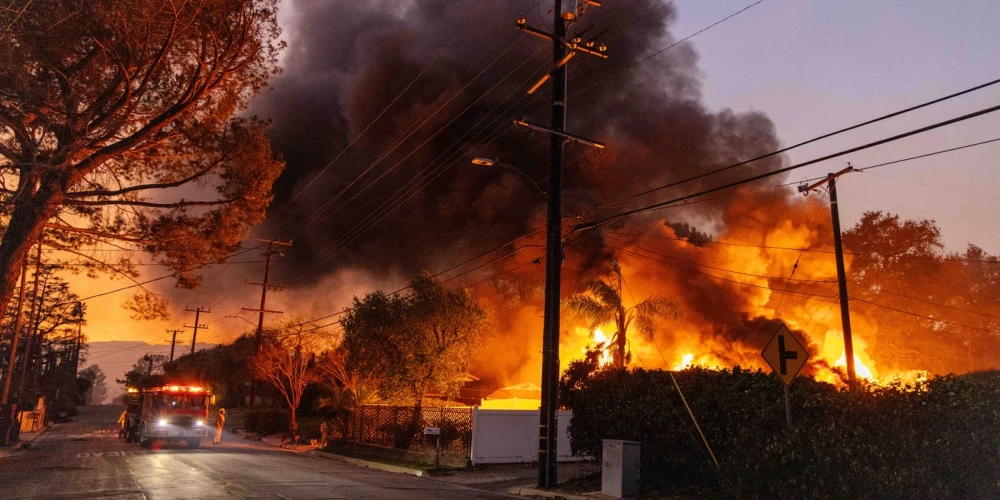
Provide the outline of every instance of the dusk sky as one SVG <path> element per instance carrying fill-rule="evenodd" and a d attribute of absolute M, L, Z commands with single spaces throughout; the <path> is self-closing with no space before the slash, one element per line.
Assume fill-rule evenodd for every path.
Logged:
<path fill-rule="evenodd" d="M 121 498 L 479 498 L 598 496 L 610 498 L 933 499 L 1000 498 L 1000 97 L 1000 0 L 9 0 L 0 9 L 0 319 L 0 418 L 0 463 L 0 497 Z"/>
<path fill-rule="evenodd" d="M 1000 40 L 995 24 L 1000 5 L 987 2 L 952 2 L 944 9 L 938 2 L 842 2 L 767 0 L 691 39 L 701 71 L 703 98 L 710 109 L 761 110 L 775 123 L 780 140 L 787 145 L 998 78 L 1000 55 L 993 49 Z M 908 218 L 933 218 L 941 228 L 948 251 L 961 251 L 971 241 L 994 253 L 1000 252 L 1000 221 L 996 216 L 1000 143 L 846 176 L 839 183 L 843 226 L 851 227 L 866 210 L 886 210 Z M 830 162 L 797 171 L 791 180 L 816 176 L 845 167 L 848 160 L 857 168 L 1000 136 L 1000 116 L 990 115 Z M 1000 97 L 1000 88 L 992 88 L 788 153 L 789 162 L 795 163 L 994 105 Z M 203 333 L 205 342 L 226 341 L 252 326 L 244 319 L 221 319 L 242 306 L 253 307 L 259 290 L 250 286 L 221 289 L 213 286 L 213 279 L 240 280 L 257 277 L 259 264 L 243 264 L 209 272 L 206 289 L 171 293 L 190 302 L 217 302 L 222 313 L 209 315 L 210 331 Z M 188 319 L 182 303 L 173 303 L 170 321 L 134 322 L 119 307 L 123 293 L 89 301 L 91 318 L 87 329 L 92 340 L 143 340 L 162 343 L 167 328 L 175 328 Z M 750 2 L 735 0 L 699 2 L 673 1 L 679 19 L 669 28 L 675 39 L 683 38 L 747 6 Z M 296 7 L 284 1 L 282 16 L 290 52 L 310 49 L 296 44 Z M 81 280 L 75 289 L 83 296 L 119 287 L 121 282 Z M 303 292 L 274 294 L 274 304 L 295 303 Z M 351 292 L 336 289 L 341 305 L 347 305 Z M 620 0 L 607 0 L 603 9 L 614 9 Z M 171 290 L 172 284 L 164 280 L 158 290 Z M 663 4 L 655 0 L 648 9 L 654 11 Z M 587 106 L 585 101 L 571 102 L 569 106 Z M 146 271 L 148 278 L 161 274 L 156 271 Z M 391 288 L 395 283 L 377 282 Z"/>
<path fill-rule="evenodd" d="M 999 78 L 1000 54 L 995 49 L 1000 39 L 996 24 L 1000 3 L 976 1 L 938 2 L 926 1 L 825 1 L 768 0 L 693 39 L 704 75 L 704 95 L 710 106 L 763 110 L 775 123 L 783 144 L 793 144 L 834 130 Z M 971 241 L 994 253 L 1000 251 L 997 211 L 999 201 L 1000 142 L 971 149 L 846 176 L 838 185 L 844 225 L 849 227 L 866 210 L 886 210 L 910 218 L 932 218 L 940 225 L 948 250 L 961 251 Z M 1000 102 L 1000 88 L 991 88 L 787 153 L 794 163 L 978 110 Z M 859 167 L 1000 137 L 1000 116 L 987 116 L 843 158 Z M 675 2 L 680 14 L 674 35 L 682 38 L 747 5 L 746 1 L 687 2 Z M 794 175 L 813 177 L 844 167 L 843 163 L 829 162 L 802 170 Z"/>

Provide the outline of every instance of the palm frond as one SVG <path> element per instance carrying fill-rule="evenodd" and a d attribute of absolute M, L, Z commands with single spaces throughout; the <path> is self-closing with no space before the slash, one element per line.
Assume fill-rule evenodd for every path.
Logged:
<path fill-rule="evenodd" d="M 602 303 L 615 309 L 620 308 L 622 302 L 620 292 L 612 285 L 607 281 L 603 279 L 588 281 L 587 286 L 590 294 L 598 299 Z"/>
<path fill-rule="evenodd" d="M 633 308 L 636 314 L 635 324 L 637 331 L 646 337 L 651 338 L 655 329 L 655 320 L 659 319 L 664 320 L 676 320 L 680 315 L 680 307 L 671 299 L 654 295 L 642 301 Z"/>
<path fill-rule="evenodd" d="M 615 310 L 614 308 L 603 303 L 595 297 L 585 293 L 578 293 L 570 297 L 563 302 L 565 306 L 591 323 L 592 328 L 599 325 L 613 321 Z"/>

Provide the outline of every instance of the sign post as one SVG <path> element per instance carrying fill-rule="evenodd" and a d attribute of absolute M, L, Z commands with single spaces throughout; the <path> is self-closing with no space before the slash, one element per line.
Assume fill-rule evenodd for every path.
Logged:
<path fill-rule="evenodd" d="M 436 438 L 435 468 L 439 468 L 440 452 L 440 427 L 424 427 L 424 434 L 427 436 L 435 436 Z"/>
<path fill-rule="evenodd" d="M 771 339 L 761 352 L 761 356 L 778 376 L 784 385 L 786 421 L 790 429 L 792 425 L 789 395 L 789 386 L 806 362 L 810 355 L 803 345 L 782 322 Z"/>

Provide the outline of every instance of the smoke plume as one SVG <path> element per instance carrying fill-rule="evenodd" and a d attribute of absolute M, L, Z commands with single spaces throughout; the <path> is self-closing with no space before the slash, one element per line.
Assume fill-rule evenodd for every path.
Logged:
<path fill-rule="evenodd" d="M 347 282 L 357 274 L 390 290 L 421 270 L 440 271 L 518 237 L 529 235 L 479 260 L 439 276 L 453 286 L 467 286 L 496 313 L 496 334 L 475 360 L 475 372 L 497 385 L 537 379 L 542 312 L 544 199 L 522 177 L 501 168 L 472 165 L 472 157 L 487 157 L 517 167 L 546 189 L 549 137 L 513 128 L 513 117 L 548 124 L 550 86 L 529 97 L 525 92 L 551 65 L 551 45 L 514 29 L 515 19 L 524 14 L 529 24 L 545 30 L 552 15 L 533 2 L 420 0 L 412 2 L 289 2 L 286 27 L 289 49 L 271 92 L 256 102 L 253 111 L 272 120 L 271 140 L 287 162 L 264 233 L 296 240 L 277 278 L 318 295 L 342 295 L 330 287 L 357 290 L 359 284 Z M 759 366 L 758 352 L 773 332 L 773 317 L 782 317 L 794 329 L 811 329 L 806 341 L 823 351 L 836 314 L 817 320 L 829 304 L 832 259 L 828 253 L 807 255 L 719 243 L 725 241 L 795 248 L 830 246 L 828 213 L 816 202 L 792 196 L 789 190 L 753 187 L 688 206 L 650 213 L 567 238 L 563 296 L 580 291 L 585 280 L 607 275 L 616 259 L 635 301 L 654 294 L 673 298 L 684 311 L 681 320 L 660 327 L 654 339 L 633 338 L 634 363 L 671 367 L 687 352 L 700 364 Z M 630 64 L 675 41 L 669 29 L 678 14 L 673 4 L 652 11 L 618 0 L 590 9 L 569 31 L 607 44 L 607 61 L 580 54 L 569 65 L 568 130 L 609 145 L 600 152 L 569 144 L 564 172 L 564 213 L 594 217 L 641 203 L 680 195 L 783 166 L 785 158 L 775 157 L 621 205 L 594 209 L 652 187 L 683 179 L 779 148 L 774 125 L 763 113 L 708 109 L 702 101 L 697 52 L 688 42 L 631 68 Z M 563 366 L 593 340 L 582 321 L 569 315 L 563 321 Z M 697 244 L 679 238 L 682 221 L 714 236 L 713 243 Z M 470 270 L 523 246 L 521 251 L 476 271 Z"/>

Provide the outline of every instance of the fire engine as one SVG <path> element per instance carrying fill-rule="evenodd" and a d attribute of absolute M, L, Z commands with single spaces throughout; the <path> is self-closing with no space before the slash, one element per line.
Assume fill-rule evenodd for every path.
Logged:
<path fill-rule="evenodd" d="M 161 387 L 142 389 L 131 387 L 127 388 L 127 405 L 125 421 L 125 437 L 128 442 L 139 442 L 142 447 L 150 447 L 154 441 L 164 441 L 171 440 L 186 441 L 191 448 L 198 448 L 202 437 L 207 436 L 211 424 L 208 420 L 210 407 L 214 402 L 214 398 L 206 388 L 200 386 L 178 385 L 166 385 Z"/>

